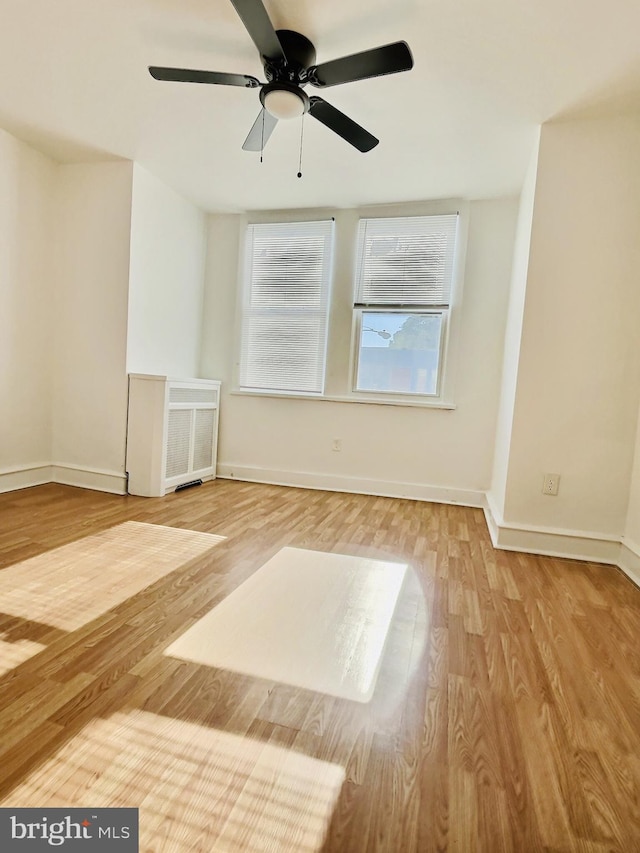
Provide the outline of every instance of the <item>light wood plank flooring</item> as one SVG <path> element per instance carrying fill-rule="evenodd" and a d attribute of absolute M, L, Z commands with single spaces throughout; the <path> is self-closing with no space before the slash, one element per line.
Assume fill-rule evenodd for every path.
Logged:
<path fill-rule="evenodd" d="M 140 805 L 147 853 L 262 849 L 268 834 L 273 850 L 345 853 L 352 851 L 513 853 L 632 853 L 640 849 L 640 591 L 615 568 L 493 550 L 480 510 L 410 501 L 218 481 L 162 499 L 125 498 L 53 485 L 0 495 L 0 571 L 61 546 L 130 520 L 226 536 L 215 547 L 176 568 L 73 630 L 0 610 L 0 768 L 1 805 Z M 409 563 L 411 569 L 399 597 L 373 699 L 364 704 L 165 657 L 163 650 L 284 546 Z"/>

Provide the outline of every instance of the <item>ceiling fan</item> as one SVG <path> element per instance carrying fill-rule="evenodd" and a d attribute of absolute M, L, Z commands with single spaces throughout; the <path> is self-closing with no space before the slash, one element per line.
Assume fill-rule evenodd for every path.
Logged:
<path fill-rule="evenodd" d="M 252 89 L 259 88 L 262 108 L 242 147 L 248 151 L 261 151 L 279 120 L 299 117 L 307 113 L 362 152 L 367 152 L 376 146 L 379 140 L 339 110 L 320 97 L 307 95 L 303 88 L 307 83 L 320 89 L 344 83 L 410 70 L 413 66 L 412 54 L 405 41 L 396 42 L 317 65 L 314 45 L 302 34 L 289 30 L 275 30 L 261 0 L 230 0 L 259 52 L 267 83 L 262 83 L 253 76 L 239 74 L 149 66 L 149 72 L 156 80 L 238 86 Z"/>

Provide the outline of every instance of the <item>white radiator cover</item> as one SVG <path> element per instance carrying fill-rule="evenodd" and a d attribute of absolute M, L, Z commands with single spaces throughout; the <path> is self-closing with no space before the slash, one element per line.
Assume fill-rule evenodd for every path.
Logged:
<path fill-rule="evenodd" d="M 216 469 L 220 384 L 218 380 L 181 379 L 145 374 L 129 374 L 129 405 L 127 435 L 127 456 L 128 492 L 135 495 L 148 496 L 161 496 L 190 481 L 200 479 L 204 481 L 215 478 Z"/>

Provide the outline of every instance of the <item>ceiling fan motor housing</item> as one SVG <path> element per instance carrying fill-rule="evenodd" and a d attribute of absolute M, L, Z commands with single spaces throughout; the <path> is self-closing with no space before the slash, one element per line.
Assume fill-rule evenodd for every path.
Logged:
<path fill-rule="evenodd" d="M 267 57 L 262 57 L 266 77 L 269 82 L 287 82 L 296 85 L 304 84 L 307 80 L 307 69 L 315 64 L 316 56 L 315 48 L 311 41 L 301 34 L 290 30 L 277 30 L 276 33 L 281 44 L 286 61 L 279 59 L 274 60 Z"/>

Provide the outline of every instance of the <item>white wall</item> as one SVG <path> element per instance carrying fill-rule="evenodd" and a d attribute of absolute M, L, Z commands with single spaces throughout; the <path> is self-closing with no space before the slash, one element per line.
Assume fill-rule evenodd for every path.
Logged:
<path fill-rule="evenodd" d="M 120 492 L 125 490 L 124 472 L 127 390 L 127 341 L 130 348 L 131 370 L 191 376 L 198 372 L 205 243 L 205 216 L 138 166 L 128 162 L 69 165 L 57 164 L 0 130 L 0 491 L 52 480 Z M 131 328 L 128 333 L 128 309 L 131 307 Z"/>
<path fill-rule="evenodd" d="M 634 459 L 631 472 L 628 509 L 621 551 L 621 565 L 640 586 L 640 418 L 639 416 L 635 445 Z"/>
<path fill-rule="evenodd" d="M 513 263 L 502 366 L 502 376 L 500 402 L 496 427 L 494 460 L 491 486 L 488 497 L 495 514 L 501 519 L 504 507 L 514 405 L 516 393 L 520 344 L 525 304 L 526 287 L 534 206 L 538 159 L 539 134 L 535 141 L 528 171 L 521 194 L 514 248 Z"/>
<path fill-rule="evenodd" d="M 640 302 L 640 118 L 630 117 L 549 124 L 542 128 L 525 309 L 503 518 L 508 523 L 584 532 L 588 535 L 618 537 L 624 532 L 640 395 Z M 544 472 L 560 473 L 560 494 L 554 498 L 540 493 Z"/>
<path fill-rule="evenodd" d="M 50 324 L 52 287 L 50 261 L 52 206 L 52 192 L 55 170 L 53 162 L 0 129 L 0 490 L 39 481 L 38 473 L 27 470 L 49 463 L 51 454 L 51 333 Z"/>
<path fill-rule="evenodd" d="M 194 377 L 199 369 L 205 253 L 205 214 L 158 180 L 136 163 L 133 173 L 127 367 L 128 372 L 163 374 L 178 377 Z"/>
<path fill-rule="evenodd" d="M 316 400 L 284 399 L 229 394 L 235 353 L 233 348 L 239 248 L 244 220 L 241 216 L 210 217 L 203 345 L 202 376 L 223 379 L 219 464 L 223 474 L 274 481 L 446 499 L 473 500 L 490 484 L 506 312 L 517 207 L 516 200 L 479 201 L 471 204 L 455 411 Z M 351 288 L 350 274 L 338 268 L 335 277 L 342 287 Z M 342 452 L 331 451 L 332 438 L 342 438 Z"/>
<path fill-rule="evenodd" d="M 55 194 L 56 226 L 53 385 L 53 458 L 56 480 L 112 490 L 124 490 L 124 472 L 127 394 L 126 354 L 130 231 L 131 227 L 132 162 L 115 162 L 86 165 L 65 165 L 58 168 Z"/>

